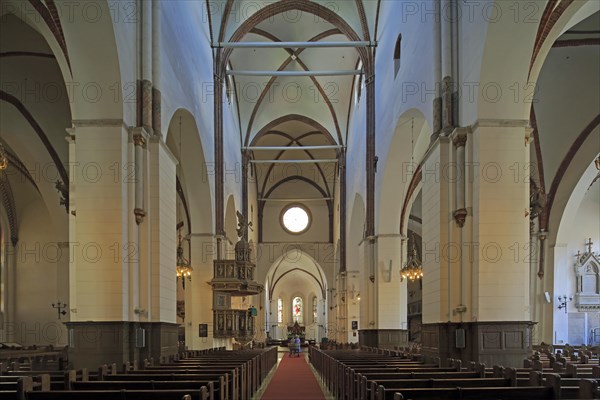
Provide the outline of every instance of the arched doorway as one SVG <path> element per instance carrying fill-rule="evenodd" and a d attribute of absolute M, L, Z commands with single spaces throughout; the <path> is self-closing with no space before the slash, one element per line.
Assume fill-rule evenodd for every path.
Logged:
<path fill-rule="evenodd" d="M 216 254 L 214 235 L 211 178 L 211 168 L 207 165 L 200 131 L 193 115 L 187 109 L 177 109 L 171 117 L 167 133 L 166 144 L 178 161 L 176 182 L 177 186 L 176 223 L 173 240 L 178 241 L 180 235 L 184 256 L 190 263 L 193 269 L 192 276 L 177 278 L 177 305 L 178 317 L 177 322 L 180 326 L 180 339 L 190 349 L 200 349 L 214 347 L 211 338 L 200 338 L 198 332 L 198 324 L 212 324 L 212 291 L 203 286 L 213 277 L 212 257 Z M 207 334 L 212 335 L 210 328 Z"/>
<path fill-rule="evenodd" d="M 288 340 L 288 329 L 296 323 L 305 331 L 305 339 L 318 341 L 330 334 L 327 330 L 327 280 L 323 270 L 316 260 L 304 252 L 295 249 L 287 252 L 272 264 L 267 275 L 265 290 L 267 291 L 268 300 L 264 326 L 265 326 L 269 337 L 275 340 Z"/>

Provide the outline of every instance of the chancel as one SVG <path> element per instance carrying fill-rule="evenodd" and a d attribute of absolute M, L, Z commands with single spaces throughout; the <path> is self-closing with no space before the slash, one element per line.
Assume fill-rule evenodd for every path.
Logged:
<path fill-rule="evenodd" d="M 483 399 L 600 398 L 600 74 L 600 2 L 596 0 L 467 1 L 455 0 L 309 0 L 241 1 L 100 0 L 79 2 L 59 0 L 0 0 L 0 399 L 93 399 L 92 392 L 105 399 L 252 399 L 316 398 L 362 399 L 479 398 Z M 284 357 L 298 336 L 303 357 Z"/>

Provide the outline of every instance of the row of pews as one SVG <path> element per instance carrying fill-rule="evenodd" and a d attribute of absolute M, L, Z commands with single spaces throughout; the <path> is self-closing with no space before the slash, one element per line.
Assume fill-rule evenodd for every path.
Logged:
<path fill-rule="evenodd" d="M 566 371 L 556 371 L 557 366 L 550 367 L 550 357 L 546 358 L 541 356 L 533 360 L 526 360 L 524 368 L 506 368 L 499 366 L 488 368 L 480 363 L 470 363 L 464 368 L 460 360 L 448 359 L 444 365 L 438 360 L 432 363 L 424 363 L 421 355 L 408 353 L 402 351 L 384 350 L 364 347 L 360 350 L 332 350 L 324 351 L 312 346 L 308 351 L 311 362 L 332 394 L 338 399 L 351 400 L 400 400 L 404 399 L 469 400 L 491 399 L 496 400 L 595 399 L 600 399 L 598 387 L 600 379 L 600 366 L 595 359 L 588 359 L 590 363 L 577 365 L 575 377 Z"/>
<path fill-rule="evenodd" d="M 157 363 L 146 359 L 139 367 L 134 363 L 126 363 L 119 369 L 116 364 L 100 366 L 97 371 L 80 370 L 62 371 L 20 370 L 17 365 L 0 373 L 0 400 L 69 400 L 73 399 L 102 400 L 250 400 L 257 391 L 271 370 L 277 363 L 277 348 L 234 351 L 227 351 L 223 348 L 200 351 L 186 351 L 168 360 L 164 359 Z"/>
<path fill-rule="evenodd" d="M 14 346 L 8 346 L 4 343 L 0 343 L 0 366 L 7 366 L 17 362 L 23 369 L 63 370 L 68 362 L 67 347 L 55 347 L 51 345 L 45 346 L 32 346 L 28 347 Z"/>

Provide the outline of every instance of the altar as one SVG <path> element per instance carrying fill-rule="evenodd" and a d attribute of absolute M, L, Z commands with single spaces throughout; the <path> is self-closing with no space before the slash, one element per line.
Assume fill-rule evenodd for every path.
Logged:
<path fill-rule="evenodd" d="M 293 325 L 287 327 L 287 334 L 288 340 L 295 337 L 297 335 L 301 340 L 303 344 L 305 340 L 305 334 L 306 330 L 304 326 L 300 326 L 296 321 Z"/>

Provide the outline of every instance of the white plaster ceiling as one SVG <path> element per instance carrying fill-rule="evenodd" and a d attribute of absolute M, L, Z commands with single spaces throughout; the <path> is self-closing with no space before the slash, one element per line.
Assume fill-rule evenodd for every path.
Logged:
<path fill-rule="evenodd" d="M 233 79 L 235 90 L 234 100 L 239 111 L 242 145 L 267 146 L 309 146 L 334 144 L 344 146 L 348 131 L 348 124 L 354 92 L 353 87 L 361 76 L 291 77 L 261 77 L 236 75 Z M 356 70 L 359 63 L 359 54 L 355 48 L 238 48 L 233 50 L 229 59 L 228 69 L 235 70 L 287 71 Z M 335 25 L 305 11 L 291 10 L 287 12 L 272 15 L 252 28 L 241 40 L 247 42 L 281 41 L 290 42 L 323 41 L 333 42 L 349 40 Z M 211 17 L 213 41 L 230 41 L 232 36 L 250 17 L 274 2 L 261 3 L 243 0 L 218 0 L 206 3 Z M 363 40 L 374 40 L 379 0 L 329 1 L 294 0 L 294 4 L 315 3 L 335 13 Z M 293 170 L 314 182 L 313 187 L 305 181 L 287 181 L 279 198 L 292 193 L 302 197 L 315 198 L 316 186 L 324 193 L 323 197 L 333 197 L 333 190 L 335 165 L 297 164 Z M 290 164 L 275 165 L 261 164 L 256 166 L 258 196 L 263 197 L 284 178 L 289 177 Z M 340 154 L 334 150 L 312 150 L 308 152 L 292 151 L 288 152 L 270 151 L 252 152 L 253 159 L 336 159 Z M 273 124 L 279 118 L 281 123 Z"/>
<path fill-rule="evenodd" d="M 66 86 L 60 68 L 52 51 L 43 37 L 29 25 L 12 14 L 5 14 L 0 16 L 0 86 L 3 93 L 0 102 L 0 141 L 10 154 L 7 175 L 14 198 L 16 211 L 20 215 L 25 212 L 30 205 L 42 199 L 51 216 L 52 224 L 61 232 L 60 228 L 65 228 L 68 221 L 65 209 L 60 203 L 61 196 L 55 187 L 55 182 L 59 180 L 68 184 L 68 166 L 69 154 L 65 128 L 71 125 L 70 104 Z"/>
<path fill-rule="evenodd" d="M 539 145 L 541 152 L 545 187 L 547 192 L 560 169 L 560 165 L 568 155 L 569 150 L 575 143 L 577 138 L 600 112 L 600 52 L 597 44 L 586 43 L 585 40 L 600 39 L 600 13 L 596 13 L 576 25 L 563 34 L 555 43 L 571 41 L 571 45 L 552 48 L 545 61 L 538 80 L 536 94 L 533 101 L 538 131 Z M 531 161 L 537 165 L 537 158 L 534 152 Z M 590 160 L 576 160 L 587 164 Z M 537 175 L 537 170 L 530 173 Z"/>

